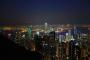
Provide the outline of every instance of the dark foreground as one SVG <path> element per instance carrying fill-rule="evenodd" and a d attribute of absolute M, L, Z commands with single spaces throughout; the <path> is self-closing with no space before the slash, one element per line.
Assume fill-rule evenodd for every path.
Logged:
<path fill-rule="evenodd" d="M 33 52 L 29 50 L 27 50 L 23 47 L 19 46 L 20 45 L 16 44 L 4 36 L 3 37 L 2 33 L 0 33 L 0 55 L 2 58 L 0 60 L 2 59 L 2 60 L 6 59 L 4 60 L 8 59 L 6 60 L 11 60 L 15 59 L 16 60 L 20 59 L 21 60 L 21 59 L 30 60 L 42 60 L 42 55 L 37 52 Z"/>

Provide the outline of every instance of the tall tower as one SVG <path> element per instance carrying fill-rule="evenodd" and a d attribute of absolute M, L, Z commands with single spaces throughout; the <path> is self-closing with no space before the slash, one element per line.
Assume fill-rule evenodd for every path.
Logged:
<path fill-rule="evenodd" d="M 48 25 L 46 21 L 45 23 L 45 33 L 47 33 L 48 27 Z"/>
<path fill-rule="evenodd" d="M 30 39 L 32 36 L 32 27 L 31 26 L 27 28 L 27 31 Z"/>

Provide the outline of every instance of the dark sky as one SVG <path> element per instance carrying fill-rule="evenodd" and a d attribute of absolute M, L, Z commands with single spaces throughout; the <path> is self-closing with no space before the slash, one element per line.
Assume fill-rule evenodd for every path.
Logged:
<path fill-rule="evenodd" d="M 27 24 L 43 24 L 44 22 L 48 22 L 50 24 L 58 24 L 65 23 L 80 24 L 86 24 L 88 23 L 89 25 L 90 21 L 90 1 L 88 0 L 0 0 L 0 25 L 11 25 L 16 24 L 14 25 L 20 24 L 18 25 Z"/>

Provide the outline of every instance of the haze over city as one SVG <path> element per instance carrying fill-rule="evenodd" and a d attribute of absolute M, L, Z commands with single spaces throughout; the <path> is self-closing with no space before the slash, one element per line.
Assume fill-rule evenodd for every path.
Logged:
<path fill-rule="evenodd" d="M 63 24 L 67 23 L 70 24 L 68 23 L 73 24 L 86 24 L 88 23 L 89 25 L 90 21 L 90 1 L 88 0 L 1 0 L 0 3 L 0 25 L 21 25 L 25 24 L 23 25 L 32 24 L 42 24 L 46 22 L 50 24 Z"/>

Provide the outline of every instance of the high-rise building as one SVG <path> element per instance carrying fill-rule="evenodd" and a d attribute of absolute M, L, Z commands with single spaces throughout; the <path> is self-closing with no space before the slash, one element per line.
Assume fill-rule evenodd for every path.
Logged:
<path fill-rule="evenodd" d="M 49 34 L 49 47 L 50 51 L 51 59 L 52 60 L 56 58 L 56 46 L 55 35 L 55 31 L 51 31 Z"/>
<path fill-rule="evenodd" d="M 29 38 L 33 37 L 32 36 L 32 27 L 31 26 L 27 28 L 27 30 Z"/>
<path fill-rule="evenodd" d="M 39 35 L 35 34 L 34 38 L 35 42 L 35 50 L 39 52 L 41 51 L 42 47 L 42 37 Z"/>
<path fill-rule="evenodd" d="M 47 33 L 48 25 L 46 21 L 45 24 L 45 33 Z"/>

